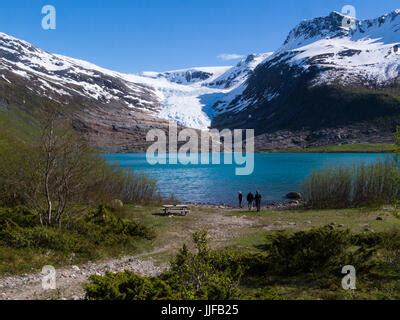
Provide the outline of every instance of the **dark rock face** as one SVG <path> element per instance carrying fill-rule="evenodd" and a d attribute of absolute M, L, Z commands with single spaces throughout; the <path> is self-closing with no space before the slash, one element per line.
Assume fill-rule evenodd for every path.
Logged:
<path fill-rule="evenodd" d="M 9 106 L 9 103 L 7 99 L 0 97 L 0 110 L 8 110 Z"/>
<path fill-rule="evenodd" d="M 195 83 L 209 79 L 213 74 L 211 73 L 198 70 L 186 70 L 188 71 L 181 72 L 177 72 L 173 73 L 167 72 L 160 75 L 160 77 L 164 77 L 168 79 L 170 81 L 179 84 Z"/>
<path fill-rule="evenodd" d="M 313 81 L 329 67 L 322 68 L 309 59 L 310 67 L 305 70 L 297 66 L 288 63 L 293 54 L 284 53 L 258 67 L 248 81 L 246 90 L 226 107 L 227 112 L 219 115 L 212 121 L 212 126 L 218 128 L 254 128 L 257 135 L 282 130 L 298 131 L 303 129 L 314 130 L 333 127 L 341 127 L 364 121 L 375 121 L 383 118 L 392 117 L 396 118 L 400 116 L 400 85 L 391 85 L 387 87 L 367 87 L 357 83 L 345 87 L 341 85 L 321 85 L 313 86 Z M 238 107 L 245 101 L 250 101 L 249 105 L 238 111 Z M 320 57 L 313 57 L 314 61 Z"/>
<path fill-rule="evenodd" d="M 284 45 L 288 45 L 289 43 L 294 41 L 299 38 L 306 39 L 304 40 L 311 39 L 317 36 L 326 37 L 336 37 L 345 36 L 349 34 L 349 30 L 342 28 L 343 19 L 343 15 L 339 14 L 333 11 L 328 17 L 321 17 L 313 19 L 309 21 L 305 21 L 300 23 L 296 28 L 292 30 L 287 38 L 284 43 Z"/>
<path fill-rule="evenodd" d="M 255 139 L 255 149 L 260 151 L 292 149 L 301 149 L 309 147 L 318 147 L 330 145 L 339 145 L 365 143 L 377 143 L 379 144 L 394 143 L 394 133 L 396 129 L 396 122 L 386 123 L 378 123 L 372 124 L 365 122 L 343 127 L 326 128 L 317 130 L 293 130 L 295 131 L 284 130 L 258 135 Z"/>

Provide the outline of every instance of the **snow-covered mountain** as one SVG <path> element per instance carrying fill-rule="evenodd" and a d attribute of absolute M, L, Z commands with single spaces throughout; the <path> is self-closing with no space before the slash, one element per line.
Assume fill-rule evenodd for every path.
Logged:
<path fill-rule="evenodd" d="M 400 10 L 396 10 L 391 13 L 372 20 L 354 20 L 354 27 L 345 27 L 347 18 L 342 14 L 335 12 L 325 18 L 319 18 L 301 24 L 290 33 L 284 45 L 276 54 L 293 51 L 295 54 L 290 61 L 293 64 L 299 64 L 305 69 L 314 65 L 329 69 L 321 74 L 315 83 L 330 83 L 339 82 L 344 85 L 348 83 L 357 83 L 361 85 L 376 84 L 386 85 L 399 77 L 400 68 L 400 52 L 396 51 L 400 42 Z"/>
<path fill-rule="evenodd" d="M 227 93 L 229 89 L 244 82 L 259 62 L 263 56 L 251 56 L 234 67 L 202 67 L 163 72 L 144 72 L 139 75 L 124 74 L 99 67 L 88 62 L 50 53 L 35 47 L 26 42 L 4 34 L 0 34 L 0 80 L 12 81 L 6 77 L 10 73 L 24 83 L 27 89 L 38 95 L 46 97 L 65 104 L 69 104 L 71 100 L 81 99 L 88 100 L 92 103 L 107 105 L 111 104 L 118 105 L 124 109 L 129 109 L 131 117 L 135 118 L 135 113 L 143 113 L 147 116 L 161 119 L 177 121 L 180 125 L 200 129 L 206 129 L 210 126 L 213 113 L 212 106 L 216 98 Z"/>
<path fill-rule="evenodd" d="M 0 71 L 2 79 L 7 81 L 6 74 L 10 74 L 26 82 L 26 89 L 40 95 L 57 101 L 62 102 L 74 97 L 79 97 L 107 104 L 113 101 L 119 101 L 127 107 L 132 109 L 153 112 L 160 109 L 155 90 L 144 81 L 137 81 L 136 76 L 126 75 L 101 68 L 87 62 L 59 55 L 51 54 L 33 46 L 29 43 L 4 34 L 0 32 Z"/>
<path fill-rule="evenodd" d="M 303 135 L 302 142 L 313 141 L 315 130 L 343 127 L 367 122 L 382 123 L 381 119 L 389 119 L 392 127 L 400 120 L 400 9 L 373 20 L 356 20 L 349 24 L 349 18 L 335 11 L 328 16 L 302 22 L 291 31 L 281 47 L 273 53 L 251 54 L 233 67 L 199 67 L 163 72 L 144 72 L 138 75 L 115 72 L 84 61 L 46 52 L 25 41 L 0 33 L 0 95 L 1 107 L 21 106 L 26 110 L 26 105 L 49 102 L 59 104 L 74 115 L 75 128 L 84 133 L 99 147 L 119 146 L 116 150 L 132 150 L 137 145 L 131 142 L 139 137 L 142 141 L 146 130 L 153 127 L 165 126 L 168 120 L 175 120 L 180 126 L 206 129 L 210 126 L 220 128 L 255 128 L 257 134 L 267 134 L 282 130 L 310 132 L 310 136 Z"/>
<path fill-rule="evenodd" d="M 337 12 L 332 13 L 328 16 L 302 22 L 292 30 L 281 47 L 259 65 L 243 86 L 236 89 L 238 91 L 235 98 L 222 100 L 215 106 L 219 113 L 214 119 L 213 125 L 220 127 L 253 127 L 260 133 L 287 129 L 294 130 L 317 129 L 321 127 L 337 127 L 365 121 L 376 121 L 380 119 L 397 116 L 400 112 L 399 86 L 400 82 L 400 10 L 396 10 L 388 14 L 372 20 L 357 20 L 349 24 L 349 18 Z"/>

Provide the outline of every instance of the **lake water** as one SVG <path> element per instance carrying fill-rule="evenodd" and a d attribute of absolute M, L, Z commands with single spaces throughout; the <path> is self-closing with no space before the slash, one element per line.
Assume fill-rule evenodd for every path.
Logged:
<path fill-rule="evenodd" d="M 259 190 L 266 201 L 281 201 L 289 191 L 299 191 L 302 182 L 313 170 L 320 169 L 327 166 L 346 165 L 350 166 L 357 162 L 369 163 L 391 156 L 386 154 L 364 154 L 299 153 L 256 153 L 254 171 L 250 176 L 235 176 L 235 165 L 181 165 L 151 165 L 147 163 L 145 153 L 135 153 L 133 154 L 110 154 L 104 155 L 109 162 L 118 164 L 122 167 L 137 172 L 142 172 L 157 180 L 159 190 L 163 195 L 167 196 L 172 194 L 179 199 L 186 202 L 225 204 L 236 204 L 237 192 L 241 190 L 245 196 L 250 191 Z"/>

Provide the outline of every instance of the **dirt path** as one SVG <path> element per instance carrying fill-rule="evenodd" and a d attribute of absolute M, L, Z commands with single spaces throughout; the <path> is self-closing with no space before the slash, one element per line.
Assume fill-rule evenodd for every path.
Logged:
<path fill-rule="evenodd" d="M 73 266 L 62 268 L 56 270 L 56 280 L 57 290 L 45 291 L 42 288 L 42 281 L 43 275 L 39 273 L 19 276 L 15 276 L 0 278 L 0 298 L 8 300 L 55 299 L 61 299 L 76 300 L 84 298 L 84 293 L 83 286 L 87 281 L 90 275 L 94 274 L 101 275 L 108 271 L 111 272 L 120 272 L 126 270 L 130 270 L 142 275 L 149 276 L 160 274 L 165 268 L 165 266 L 159 265 L 155 265 L 152 260 L 141 260 L 134 256 L 98 262 L 90 262 L 80 266 Z"/>
<path fill-rule="evenodd" d="M 120 272 L 125 270 L 129 270 L 145 276 L 150 276 L 160 274 L 168 265 L 156 263 L 152 257 L 159 254 L 173 252 L 190 239 L 192 232 L 199 229 L 207 229 L 214 245 L 218 247 L 228 240 L 238 235 L 241 228 L 253 226 L 256 222 L 254 220 L 243 217 L 227 216 L 222 213 L 227 209 L 222 209 L 199 218 L 181 233 L 178 241 L 169 239 L 160 246 L 153 248 L 150 252 L 146 252 L 141 254 L 112 260 L 91 262 L 78 266 L 70 266 L 56 270 L 56 278 L 57 290 L 45 291 L 42 288 L 42 280 L 43 276 L 41 273 L 29 274 L 0 278 L 0 299 L 18 300 L 33 299 L 84 299 L 84 294 L 83 285 L 86 283 L 90 275 L 95 274 L 101 275 L 108 271 L 113 272 Z"/>

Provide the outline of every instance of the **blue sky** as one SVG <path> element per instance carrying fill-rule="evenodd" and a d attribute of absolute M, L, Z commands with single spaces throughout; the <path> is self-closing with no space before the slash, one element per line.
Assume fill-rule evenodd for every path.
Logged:
<path fill-rule="evenodd" d="M 301 20 L 326 15 L 333 10 L 340 11 L 345 4 L 355 5 L 358 18 L 373 18 L 400 7 L 399 0 L 348 0 L 344 1 L 336 0 L 79 0 L 2 0 L 0 4 L 0 31 L 22 38 L 45 50 L 87 60 L 107 68 L 130 73 L 151 70 L 160 71 L 195 66 L 222 65 L 233 65 L 237 60 L 228 61 L 221 59 L 220 54 L 233 54 L 242 55 L 250 53 L 273 51 L 281 45 L 290 30 Z M 41 8 L 47 4 L 54 5 L 57 11 L 57 30 L 46 30 L 41 29 Z"/>

